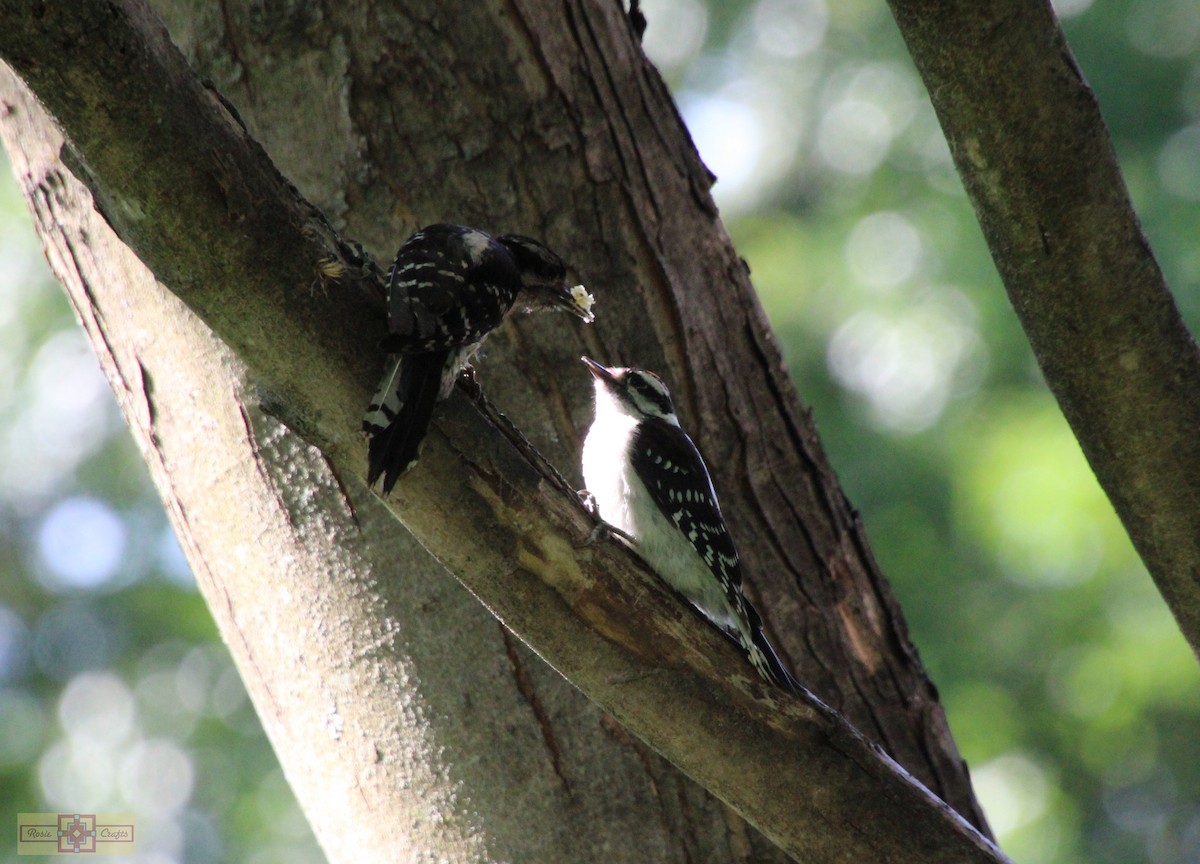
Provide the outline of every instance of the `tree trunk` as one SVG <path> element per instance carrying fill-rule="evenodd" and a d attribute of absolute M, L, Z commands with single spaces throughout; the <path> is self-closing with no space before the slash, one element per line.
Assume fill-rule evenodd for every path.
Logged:
<path fill-rule="evenodd" d="M 55 173 L 57 146 L 26 131 L 8 139 L 23 179 L 42 177 L 30 196 L 51 259 L 108 374 L 203 591 L 292 784 L 331 860 L 568 861 L 694 860 L 711 854 L 787 860 L 729 810 L 617 726 L 522 645 L 432 559 L 360 483 L 342 485 L 322 455 L 261 410 L 242 363 L 114 237 L 73 178 Z M 37 106 L 6 89 L 7 133 L 28 122 Z"/>
<path fill-rule="evenodd" d="M 208 600 L 294 787 L 331 859 L 444 857 L 450 860 L 784 860 L 784 854 L 543 665 L 444 572 L 443 564 L 589 695 L 795 854 L 810 860 L 996 860 L 987 846 L 912 795 L 818 704 L 785 704 L 750 680 L 709 693 L 703 676 L 745 669 L 736 653 L 638 575 L 620 549 L 572 550 L 588 526 L 503 452 L 463 398 L 449 400 L 422 464 L 397 492 L 396 510 L 438 563 L 361 483 L 363 449 L 353 431 L 381 358 L 373 348 L 383 329 L 362 296 L 319 281 L 317 249 L 346 253 L 329 231 L 303 231 L 241 145 L 169 139 L 175 118 L 127 95 L 103 65 L 129 62 L 99 27 L 79 27 L 52 72 L 37 51 L 57 12 L 31 23 L 26 3 L 7 3 L 0 49 L 72 136 L 67 162 L 87 180 L 105 217 L 59 161 L 53 129 L 14 80 L 5 84 L 3 131 L 53 263 L 105 365 Z M 448 220 L 541 236 L 573 262 L 598 298 L 598 325 L 583 331 L 556 319 L 519 321 L 492 338 L 481 373 L 485 391 L 574 483 L 581 430 L 591 417 L 580 353 L 663 371 L 711 466 L 758 605 L 801 681 L 978 827 L 987 831 L 962 764 L 896 607 L 792 388 L 740 261 L 730 248 L 707 192 L 709 179 L 617 4 L 518 2 L 504 9 L 411 2 L 402 9 L 363 0 L 328 9 L 298 5 L 268 17 L 255 4 L 158 5 L 198 72 L 213 79 L 281 169 L 345 231 L 383 259 L 419 224 Z M 779 786 L 747 791 L 717 760 L 740 753 L 739 724 L 719 726 L 720 711 L 757 696 L 752 728 L 777 731 L 785 762 L 748 751 L 741 770 Z M 121 80 L 148 87 L 159 49 L 150 38 L 127 49 L 143 64 Z M 570 567 L 598 569 L 630 596 L 573 587 Z M 646 724 L 675 705 L 680 738 Z M 686 642 L 654 640 L 639 628 L 643 616 Z M 117 235 L 206 323 L 157 284 Z M 271 318 L 256 298 L 285 286 Z M 191 118 L 213 108 L 200 98 L 175 110 Z M 523 584 L 528 573 L 554 584 L 556 595 Z M 587 633 L 561 623 L 563 598 Z M 111 3 L 111 8 L 140 22 L 136 3 Z M 730 754 L 691 754 L 696 739 Z"/>

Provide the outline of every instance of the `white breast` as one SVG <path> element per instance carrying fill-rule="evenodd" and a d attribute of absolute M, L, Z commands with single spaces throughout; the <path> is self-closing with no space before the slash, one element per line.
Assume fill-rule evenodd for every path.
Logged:
<path fill-rule="evenodd" d="M 633 528 L 634 520 L 629 508 L 631 492 L 630 483 L 632 472 L 628 466 L 626 455 L 637 421 L 608 402 L 612 399 L 598 387 L 596 418 L 585 440 L 582 455 L 582 470 L 587 490 L 594 496 L 602 519 L 634 536 L 638 536 Z"/>

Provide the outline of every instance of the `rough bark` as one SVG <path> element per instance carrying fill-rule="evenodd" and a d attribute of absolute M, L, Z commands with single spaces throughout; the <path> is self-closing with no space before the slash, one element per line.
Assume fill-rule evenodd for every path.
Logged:
<path fill-rule="evenodd" d="M 419 647 L 460 664 L 511 672 L 486 704 L 528 706 L 521 727 L 536 753 L 511 751 L 495 772 L 461 776 L 478 751 L 434 724 L 446 761 L 433 757 L 392 781 L 452 774 L 449 786 L 421 787 L 413 801 L 446 803 L 464 860 L 477 854 L 535 860 L 496 839 L 538 833 L 492 795 L 528 771 L 550 792 L 538 804 L 589 813 L 558 837 L 591 820 L 647 854 L 649 831 L 667 858 L 765 856 L 759 842 L 724 828 L 719 809 L 500 636 L 450 647 L 413 621 L 414 597 L 393 594 L 423 569 L 410 545 L 379 544 L 380 504 L 360 487 L 364 448 L 354 432 L 381 358 L 369 350 L 383 330 L 370 291 L 354 290 L 354 252 L 285 185 L 213 92 L 201 88 L 137 4 L 92 2 L 33 19 L 26 4 L 6 3 L 0 47 L 72 136 L 74 168 L 87 178 L 108 221 L 158 276 L 228 344 L 254 380 L 253 391 L 199 371 L 165 389 L 128 321 L 137 305 L 103 274 L 109 247 L 75 296 L 110 365 L 151 461 L 226 637 L 327 850 L 342 851 L 339 819 L 387 811 L 360 783 L 425 750 L 382 719 L 436 691 L 441 709 L 413 708 L 414 728 L 481 693 L 473 679 L 415 671 L 378 620 L 401 622 Z M 602 320 L 593 331 L 570 331 L 560 322 L 524 321 L 490 343 L 485 386 L 556 463 L 572 466 L 586 415 L 586 377 L 569 375 L 580 350 L 665 370 L 711 461 L 759 598 L 802 679 L 946 799 L 983 824 L 934 695 L 909 645 L 902 621 L 795 396 L 742 268 L 717 223 L 703 173 L 657 77 L 643 60 L 616 5 L 464 7 L 449 24 L 437 3 L 398 10 L 356 3 L 268 20 L 230 2 L 212 15 L 171 20 L 200 66 L 227 73 L 222 83 L 282 167 L 381 256 L 418 223 L 444 218 L 541 235 L 571 258 L 600 299 Z M 410 530 L 505 622 L 591 697 L 790 851 L 809 860 L 994 860 L 988 845 L 943 814 L 818 704 L 786 703 L 762 692 L 735 651 L 639 573 L 619 548 L 574 549 L 589 527 L 572 502 L 549 487 L 463 399 L 448 403 L 421 467 L 403 484 L 394 506 Z M 248 508 L 231 523 L 293 528 L 288 553 L 272 548 L 253 575 L 208 549 L 223 542 L 245 553 L 246 539 L 210 527 L 215 482 L 236 461 L 274 507 L 274 522 Z M 59 274 L 70 280 L 100 223 L 62 239 L 80 200 L 46 208 L 72 181 L 50 158 L 30 159 L 26 182 L 50 245 L 65 244 Z M 170 398 L 215 385 L 231 435 L 167 442 L 193 415 Z M 300 661 L 344 674 L 333 698 L 304 706 L 294 678 Z M 11 143 L 40 126 L 31 109 L 11 111 L 4 128 Z M 320 568 L 350 547 L 366 558 L 342 579 Z M 261 414 L 259 402 L 323 452 L 319 457 Z M 339 282 L 320 278 L 328 260 L 352 265 Z M 333 718 L 333 746 L 313 732 L 315 717 Z M 321 579 L 279 568 L 305 557 Z M 323 777 L 305 759 L 348 762 Z M 324 813 L 329 797 L 357 812 Z M 421 825 L 391 827 L 422 842 Z M 592 851 L 605 860 L 621 859 L 602 843 Z M 367 541 L 336 542 L 358 530 Z"/>
<path fill-rule="evenodd" d="M 103 363 L 195 572 L 294 788 L 331 860 L 366 861 L 425 860 L 429 854 L 446 861 L 680 861 L 743 849 L 766 861 L 783 857 L 714 798 L 684 778 L 609 720 L 520 644 L 396 524 L 390 512 L 359 483 L 341 484 L 326 458 L 261 410 L 243 364 L 112 235 L 77 182 L 58 165 L 52 135 L 31 135 L 37 111 L 7 84 L 3 98 L 9 112 L 4 128 L 53 265 Z"/>
<path fill-rule="evenodd" d="M 1194 651 L 1200 654 L 1200 487 L 1194 481 L 1200 470 L 1200 353 L 1175 304 L 1132 207 L 1097 102 L 1078 68 L 1047 0 L 987 4 L 967 0 L 889 1 L 931 97 L 1000 274 L 1043 372 L 1100 483 Z"/>

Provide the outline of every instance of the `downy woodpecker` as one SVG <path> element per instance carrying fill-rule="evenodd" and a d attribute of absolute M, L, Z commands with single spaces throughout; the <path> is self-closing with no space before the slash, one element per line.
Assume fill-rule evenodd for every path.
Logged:
<path fill-rule="evenodd" d="M 595 379 L 595 418 L 583 445 L 582 470 L 587 490 L 595 501 L 600 518 L 634 538 L 633 548 L 667 584 L 684 596 L 717 626 L 736 637 L 761 677 L 793 693 L 800 687 L 783 665 L 762 631 L 761 618 L 742 593 L 740 560 L 726 527 L 708 471 L 694 443 L 679 424 L 668 389 L 656 374 L 636 368 L 607 368 L 585 356 L 583 360 Z"/>
<path fill-rule="evenodd" d="M 491 236 L 480 230 L 459 225 L 435 224 L 417 231 L 400 248 L 388 274 L 388 335 L 382 346 L 391 356 L 384 376 L 363 420 L 363 429 L 369 436 L 368 484 L 383 478 L 383 494 L 389 494 L 399 477 L 415 465 L 437 401 L 445 398 L 485 338 L 512 311 L 566 310 L 590 323 L 592 299 L 582 286 L 569 287 L 564 261 L 544 244 L 522 235 Z"/>

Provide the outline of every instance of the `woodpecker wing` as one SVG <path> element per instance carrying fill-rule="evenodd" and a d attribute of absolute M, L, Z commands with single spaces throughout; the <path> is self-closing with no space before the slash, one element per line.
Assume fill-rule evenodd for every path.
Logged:
<path fill-rule="evenodd" d="M 709 473 L 698 450 L 688 435 L 678 427 L 656 416 L 640 422 L 630 442 L 630 460 L 659 510 L 671 520 L 691 543 L 712 572 L 740 598 L 741 572 L 738 554 L 725 525 Z"/>
<path fill-rule="evenodd" d="M 723 588 L 736 629 L 736 639 L 747 653 L 751 663 L 762 677 L 791 692 L 798 692 L 800 686 L 782 663 L 762 630 L 761 617 L 740 590 L 741 578 L 740 559 L 725 525 L 709 473 L 694 443 L 680 428 L 659 418 L 651 417 L 640 422 L 631 440 L 629 455 L 635 470 L 656 505 L 677 527 L 689 541 Z"/>
<path fill-rule="evenodd" d="M 750 625 L 750 638 L 753 647 L 744 645 L 749 655 L 751 662 L 763 677 L 773 681 L 789 692 L 799 694 L 803 689 L 799 682 L 783 664 L 763 631 L 761 618 L 752 604 L 743 596 L 741 600 L 742 608 Z"/>
<path fill-rule="evenodd" d="M 520 275 L 510 253 L 490 235 L 476 229 L 454 225 L 432 225 L 416 233 L 400 248 L 388 274 L 388 317 L 390 334 L 383 347 L 391 353 L 418 353 L 468 345 L 479 341 L 492 329 L 499 325 L 511 307 L 521 286 Z"/>
<path fill-rule="evenodd" d="M 387 495 L 400 477 L 416 463 L 437 402 L 442 395 L 444 371 L 448 363 L 457 363 L 452 349 L 397 357 L 398 370 L 390 369 L 380 387 L 364 421 L 364 430 L 370 434 L 367 484 L 372 485 L 383 476 L 383 494 Z"/>
<path fill-rule="evenodd" d="M 377 435 L 385 431 L 398 414 L 403 406 L 404 394 L 401 383 L 401 378 L 403 371 L 403 358 L 399 356 L 388 357 L 387 370 L 378 385 L 362 421 L 362 431 L 372 436 Z"/>

